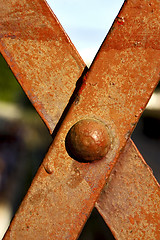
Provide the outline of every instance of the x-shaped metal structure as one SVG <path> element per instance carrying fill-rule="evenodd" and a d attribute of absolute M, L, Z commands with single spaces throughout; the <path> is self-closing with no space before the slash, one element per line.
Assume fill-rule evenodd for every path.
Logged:
<path fill-rule="evenodd" d="M 160 57 L 159 53 L 160 41 L 159 37 L 160 7 L 159 0 L 129 0 L 125 2 L 95 58 L 89 70 L 87 68 L 58 21 L 56 17 L 44 0 L 0 0 L 0 50 L 23 89 L 46 124 L 54 139 L 52 144 L 29 189 L 4 238 L 5 239 L 77 239 L 94 206 L 96 206 L 98 210 L 111 230 L 116 239 L 160 239 L 159 226 L 159 219 L 160 193 L 159 186 L 152 173 L 133 143 L 129 138 L 151 95 L 159 79 Z M 81 119 L 98 119 L 107 126 L 111 140 L 111 146 L 105 157 L 98 161 L 88 162 L 81 162 L 72 158 L 66 150 L 66 137 L 71 127 Z"/>

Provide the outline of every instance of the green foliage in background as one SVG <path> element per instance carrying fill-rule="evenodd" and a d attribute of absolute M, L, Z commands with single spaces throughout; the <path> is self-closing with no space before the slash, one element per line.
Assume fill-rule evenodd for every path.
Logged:
<path fill-rule="evenodd" d="M 14 75 L 9 67 L 7 63 L 1 54 L 0 55 L 0 101 L 2 101 L 16 103 L 22 106 L 25 104 L 26 106 L 31 107 L 31 104 L 26 95 L 17 81 Z"/>
<path fill-rule="evenodd" d="M 12 102 L 16 102 L 20 96 L 18 96 L 22 94 L 18 92 L 20 87 L 15 78 L 13 74 L 5 60 L 1 54 L 0 55 L 0 100 L 3 101 Z"/>

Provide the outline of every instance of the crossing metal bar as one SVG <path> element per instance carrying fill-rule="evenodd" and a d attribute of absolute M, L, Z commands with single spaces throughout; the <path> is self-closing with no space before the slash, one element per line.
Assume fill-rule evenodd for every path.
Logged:
<path fill-rule="evenodd" d="M 100 196 L 96 205 L 98 210 L 113 233 L 116 239 L 126 240 L 127 239 L 159 239 L 160 235 L 159 227 L 160 219 L 160 213 L 159 209 L 160 203 L 160 195 L 159 184 L 153 176 L 151 169 L 149 168 L 131 140 L 128 140 L 124 150 L 120 156 L 110 176 L 107 181 L 107 183 Z"/>
<path fill-rule="evenodd" d="M 132 0 L 126 1 L 101 47 L 89 71 L 83 76 L 85 65 L 61 27 L 58 21 L 44 1 L 37 0 L 33 1 L 18 0 L 6 1 L 1 1 L 1 25 L 0 48 L 3 55 L 9 64 L 17 79 L 52 133 L 58 120 L 62 116 L 54 132 L 54 140 L 37 174 L 6 235 L 5 239 L 53 239 L 76 239 L 80 232 L 97 200 L 104 185 L 116 163 L 119 156 L 126 144 L 158 81 L 160 59 L 159 54 L 159 15 L 159 2 L 155 0 L 151 1 Z M 66 150 L 65 143 L 67 133 L 74 123 L 85 118 L 91 118 L 98 119 L 106 124 L 111 140 L 111 146 L 109 152 L 102 160 L 89 163 L 78 162 L 69 156 Z M 120 236 L 120 228 L 115 229 L 116 222 L 110 223 L 107 219 L 106 208 L 101 207 L 102 194 L 97 207 L 114 233 L 116 238 Z M 131 148 L 139 156 L 135 147 L 130 142 Z M 75 84 L 78 79 L 77 88 L 73 95 Z M 155 183 L 150 186 L 152 192 L 155 187 Z M 151 201 L 155 202 L 156 194 Z M 136 221 L 130 217 L 131 223 Z M 129 190 L 126 186 L 126 195 Z M 143 214 L 140 223 L 144 220 Z M 137 228 L 141 231 L 140 224 Z M 140 198 L 143 199 L 143 191 Z M 141 179 L 137 178 L 138 184 Z M 117 204 L 117 209 L 121 206 Z"/>

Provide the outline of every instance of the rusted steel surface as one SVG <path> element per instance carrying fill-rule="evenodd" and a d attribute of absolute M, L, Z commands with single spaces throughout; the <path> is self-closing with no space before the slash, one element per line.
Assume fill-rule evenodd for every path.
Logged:
<path fill-rule="evenodd" d="M 157 33 L 159 28 L 157 18 L 158 1 L 153 1 L 151 11 L 147 1 L 127 1 L 104 42 L 88 74 L 84 77 L 83 84 L 78 93 L 54 140 L 54 141 L 41 166 L 35 178 L 29 191 L 13 221 L 5 239 L 33 239 L 38 237 L 38 239 L 76 239 L 89 215 L 118 157 L 119 153 L 124 146 L 144 108 L 158 80 L 159 55 L 158 50 L 159 46 Z M 111 139 L 111 147 L 106 157 L 99 161 L 91 163 L 80 163 L 71 158 L 67 153 L 65 147 L 65 138 L 70 128 L 78 121 L 85 118 L 92 118 L 99 119 L 107 125 Z M 154 29 L 151 28 L 154 20 Z M 154 34 L 154 40 L 150 37 Z M 153 10 L 155 14 L 153 17 Z"/>
<path fill-rule="evenodd" d="M 160 240 L 160 190 L 159 185 L 149 168 L 138 151 L 130 140 L 127 143 L 123 152 L 120 156 L 109 178 L 108 178 L 106 186 L 105 186 L 97 203 L 96 202 L 96 207 L 103 217 L 105 221 L 112 231 L 112 232 L 116 239 L 126 240 L 127 239 L 139 239 Z"/>
<path fill-rule="evenodd" d="M 102 122 L 94 119 L 84 119 L 80 121 L 79 121 L 74 125 L 73 126 L 68 133 L 66 139 L 66 149 L 72 158 L 73 158 L 80 161 L 90 162 L 94 161 L 99 160 L 106 156 L 110 148 L 111 142 L 111 138 L 109 134 L 109 132 L 106 125 Z"/>
<path fill-rule="evenodd" d="M 60 117 L 75 87 L 75 83 L 82 73 L 85 66 L 82 59 L 76 51 L 70 40 L 63 30 L 58 21 L 46 4 L 45 1 L 37 0 L 14 0 L 10 1 L 6 0 L 0 0 L 0 50 L 8 63 L 14 74 L 38 112 L 46 123 L 51 133 Z"/>

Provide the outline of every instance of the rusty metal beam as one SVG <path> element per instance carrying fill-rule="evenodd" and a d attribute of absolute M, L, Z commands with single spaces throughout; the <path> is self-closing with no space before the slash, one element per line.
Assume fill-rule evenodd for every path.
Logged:
<path fill-rule="evenodd" d="M 131 140 L 129 140 L 126 145 L 124 150 L 121 154 L 110 176 L 107 181 L 106 185 L 101 193 L 100 197 L 96 204 L 98 210 L 111 230 L 115 238 L 123 240 L 130 239 L 145 239 L 156 240 L 160 239 L 160 228 L 159 230 L 160 222 L 160 188 L 158 183 L 154 177 L 151 170 L 147 165 L 138 151 Z"/>
<path fill-rule="evenodd" d="M 84 63 L 54 14 L 48 7 L 44 1 L 38 0 L 20 0 L 14 0 L 10 1 L 4 0 L 0 0 L 0 50 L 14 74 L 32 103 L 46 124 L 50 131 L 51 134 L 74 90 L 76 82 L 81 75 L 85 67 Z"/>
<path fill-rule="evenodd" d="M 93 207 L 96 200 L 109 174 L 117 159 L 119 152 L 124 146 L 144 108 L 158 80 L 158 67 L 159 63 L 158 46 L 158 39 L 156 34 L 158 27 L 158 22 L 156 22 L 154 30 L 156 45 L 151 36 L 151 27 L 153 22 L 148 22 L 151 18 L 151 11 L 148 11 L 148 4 L 144 1 L 128 1 L 117 18 L 98 55 L 92 66 L 88 75 L 84 80 L 82 87 L 79 91 L 77 96 L 56 137 L 37 175 L 8 232 L 5 239 L 20 239 L 23 237 L 30 239 L 36 238 L 37 234 L 40 234 L 39 239 L 49 238 L 53 237 L 57 239 L 75 239 L 79 233 Z M 72 125 L 77 121 L 87 117 L 99 118 L 107 124 L 111 135 L 112 145 L 109 153 L 105 159 L 90 164 L 86 163 L 80 163 L 70 158 L 66 152 L 65 145 L 65 136 Z M 152 6 L 152 10 L 156 11 L 158 2 L 155 0 Z M 133 19 L 137 24 L 132 26 Z"/>

